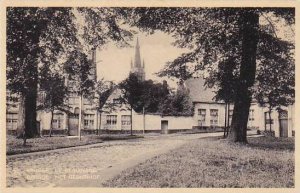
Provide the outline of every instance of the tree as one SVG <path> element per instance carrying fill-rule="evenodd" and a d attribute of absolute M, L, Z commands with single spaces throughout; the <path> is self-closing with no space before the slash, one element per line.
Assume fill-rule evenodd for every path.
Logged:
<path fill-rule="evenodd" d="M 171 34 L 176 40 L 174 43 L 177 47 L 188 48 L 192 51 L 183 54 L 173 61 L 168 64 L 161 72 L 161 76 L 168 76 L 188 78 L 193 75 L 196 76 L 201 72 L 208 77 L 213 74 L 218 70 L 218 64 L 222 61 L 229 59 L 234 59 L 236 66 L 232 72 L 236 77 L 234 88 L 234 108 L 229 139 L 234 142 L 238 142 L 247 143 L 246 133 L 250 104 L 252 100 L 252 88 L 255 82 L 256 68 L 259 54 L 264 54 L 263 52 L 259 52 L 262 42 L 281 42 L 284 44 L 274 44 L 277 48 L 286 43 L 288 50 L 280 49 L 284 53 L 288 54 L 292 47 L 288 42 L 277 37 L 274 28 L 274 21 L 264 25 L 260 25 L 259 19 L 264 17 L 270 22 L 268 14 L 272 14 L 276 17 L 283 18 L 288 25 L 293 26 L 295 14 L 293 8 L 138 8 L 132 11 L 130 24 L 150 33 L 154 33 L 156 29 Z M 277 55 L 280 59 L 283 56 Z"/>
<path fill-rule="evenodd" d="M 121 104 L 125 104 L 129 105 L 129 109 L 131 112 L 131 128 L 130 132 L 132 136 L 133 135 L 132 130 L 132 111 L 134 110 L 137 112 L 141 112 L 144 106 L 145 102 L 143 99 L 144 90 L 143 86 L 142 81 L 140 81 L 136 75 L 132 73 L 130 73 L 129 77 L 123 81 L 119 84 L 119 88 L 121 89 L 122 95 L 120 98 L 120 100 Z"/>
<path fill-rule="evenodd" d="M 26 137 L 33 137 L 38 136 L 36 124 L 36 107 L 39 75 L 39 64 L 44 65 L 48 65 L 57 64 L 58 59 L 78 48 L 78 45 L 86 45 L 85 50 L 90 50 L 104 45 L 109 41 L 117 42 L 121 46 L 128 45 L 127 40 L 132 39 L 132 33 L 119 26 L 120 21 L 125 15 L 122 9 L 114 8 L 48 8 L 32 7 L 28 8 L 10 7 L 7 11 L 7 88 L 13 92 L 18 93 L 24 98 L 25 126 L 24 130 Z M 78 17 L 82 17 L 85 22 L 76 22 Z"/>
<path fill-rule="evenodd" d="M 96 92 L 97 108 L 96 106 L 97 113 L 101 113 L 100 114 L 100 121 L 99 125 L 101 126 L 101 117 L 103 112 L 109 112 L 115 109 L 116 104 L 112 102 L 109 102 L 107 101 L 108 99 L 116 88 L 116 86 L 113 82 L 109 81 L 105 81 L 102 79 L 96 82 Z M 98 132 L 100 135 L 100 128 L 97 127 Z M 97 115 L 97 121 L 98 119 L 98 114 Z"/>
<path fill-rule="evenodd" d="M 65 84 L 64 77 L 62 77 L 58 74 L 52 74 L 52 73 L 47 76 L 44 76 L 40 88 L 43 91 L 39 92 L 45 94 L 45 98 L 44 99 L 38 107 L 37 109 L 42 110 L 49 111 L 51 112 L 50 131 L 49 135 L 52 136 L 53 124 L 53 119 L 54 111 L 57 110 L 64 112 L 69 112 L 69 106 L 64 102 L 66 102 L 66 98 L 68 95 L 68 90 Z"/>
<path fill-rule="evenodd" d="M 39 135 L 36 125 L 36 117 L 38 78 L 38 63 L 49 63 L 56 62 L 57 56 L 63 48 L 61 43 L 70 44 L 76 42 L 75 34 L 76 30 L 72 22 L 73 14 L 71 13 L 69 8 L 23 8 L 11 7 L 7 9 L 7 77 L 8 83 L 7 88 L 11 91 L 20 94 L 21 98 L 24 98 L 25 126 L 25 137 L 34 137 Z"/>
<path fill-rule="evenodd" d="M 151 80 L 147 80 L 143 82 L 142 81 L 143 92 L 142 96 L 144 111 L 144 113 L 158 113 L 160 108 L 160 107 L 167 98 L 170 92 L 169 89 L 168 85 L 166 81 L 163 81 L 163 84 L 159 83 L 155 83 Z"/>
<path fill-rule="evenodd" d="M 182 86 L 179 86 L 179 87 L 175 93 L 170 93 L 168 94 L 166 99 L 159 105 L 159 108 L 158 113 L 159 111 L 162 115 L 181 116 L 189 116 L 193 114 L 193 105 L 189 94 L 189 90 Z"/>
<path fill-rule="evenodd" d="M 237 75 L 234 75 L 235 68 L 238 66 L 235 59 L 233 58 L 226 58 L 218 64 L 218 70 L 214 73 L 210 74 L 212 75 L 206 79 L 206 84 L 209 85 L 213 85 L 219 88 L 216 92 L 215 100 L 220 101 L 224 101 L 225 103 L 225 117 L 224 138 L 228 137 L 230 124 L 229 122 L 230 104 L 234 102 L 235 94 L 235 85 L 238 80 L 238 79 Z"/>
<path fill-rule="evenodd" d="M 92 98 L 94 98 L 93 92 L 95 87 L 95 77 L 93 76 L 92 61 L 88 59 L 88 56 L 79 49 L 71 52 L 67 60 L 64 65 L 65 72 L 68 74 L 68 88 L 70 92 L 76 94 L 74 95 L 79 96 L 79 107 L 80 111 L 79 116 L 79 122 L 78 127 L 80 139 L 81 139 L 81 130 L 83 123 L 82 119 L 83 113 L 83 100 L 84 98 L 92 100 Z"/>
<path fill-rule="evenodd" d="M 287 53 L 288 49 L 290 45 L 283 42 L 266 42 L 262 42 L 263 45 L 259 51 L 260 52 L 264 52 L 264 54 L 259 54 L 260 58 L 258 66 L 258 72 L 256 76 L 256 81 L 253 93 L 253 98 L 261 105 L 259 106 L 268 107 L 269 111 L 269 118 L 271 121 L 271 113 L 274 108 L 278 111 L 280 111 L 282 106 L 287 106 L 293 104 L 295 100 L 295 72 L 294 59 L 292 58 L 293 54 Z M 273 44 L 280 44 L 280 47 Z M 271 129 L 271 123 L 270 125 L 270 131 Z"/>

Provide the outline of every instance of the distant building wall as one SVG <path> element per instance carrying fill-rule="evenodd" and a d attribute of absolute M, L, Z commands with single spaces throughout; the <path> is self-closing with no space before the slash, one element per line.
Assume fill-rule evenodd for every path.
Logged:
<path fill-rule="evenodd" d="M 132 116 L 132 129 L 135 130 L 139 131 L 143 131 L 144 129 L 148 131 L 160 131 L 161 129 L 161 121 L 168 121 L 168 129 L 171 130 L 181 130 L 192 129 L 193 123 L 194 125 L 194 120 L 192 116 L 184 117 L 186 116 L 164 116 L 153 114 L 145 114 L 145 117 L 142 113 L 137 113 L 133 111 Z M 130 117 L 130 111 L 126 110 L 124 111 L 119 111 L 113 112 L 109 114 L 103 114 L 101 117 L 101 129 L 107 130 L 130 130 L 130 125 L 124 126 L 124 124 L 128 119 L 130 122 L 130 118 L 124 120 L 124 116 L 129 117 Z"/>
<path fill-rule="evenodd" d="M 281 136 L 280 131 L 281 129 L 285 129 L 286 125 L 280 125 L 280 121 L 285 121 L 285 118 L 282 118 L 280 112 L 274 109 L 271 112 L 271 120 L 269 120 L 269 109 L 266 107 L 261 107 L 256 103 L 255 103 L 251 105 L 250 110 L 253 109 L 254 111 L 254 121 L 249 121 L 248 123 L 248 127 L 250 123 L 251 125 L 249 126 L 252 126 L 262 131 L 270 131 L 270 124 L 271 126 L 271 131 L 273 131 L 275 136 L 279 137 Z M 287 120 L 287 133 L 288 137 L 291 137 L 294 130 L 295 112 L 295 105 L 293 104 L 294 105 L 290 105 L 287 107 L 281 107 L 281 109 L 287 113 L 286 122 Z"/>
<path fill-rule="evenodd" d="M 207 103 L 195 102 L 194 111 L 194 126 L 207 127 L 224 127 L 225 125 L 225 104 L 221 103 Z M 232 107 L 229 109 L 233 109 L 233 105 Z"/>
<path fill-rule="evenodd" d="M 133 130 L 143 131 L 141 130 L 161 132 L 162 127 L 162 120 L 167 126 L 168 130 L 182 130 L 191 129 L 195 126 L 212 127 L 224 127 L 225 123 L 225 103 L 208 103 L 194 102 L 194 115 L 186 117 L 182 116 L 164 116 L 152 114 L 145 114 L 145 120 L 143 114 L 137 113 L 133 111 Z M 271 124 L 271 130 L 277 138 L 283 135 L 290 137 L 294 134 L 295 124 L 295 105 L 286 106 L 281 109 L 286 111 L 286 117 L 282 118 L 285 113 L 281 114 L 276 110 L 272 110 L 271 117 L 269 121 L 268 108 L 259 106 L 257 103 L 252 103 L 250 107 L 248 125 L 249 128 L 265 131 L 270 131 L 270 122 Z M 115 111 L 108 113 L 102 113 L 101 118 L 94 108 L 94 105 L 86 103 L 85 101 L 83 111 L 84 111 L 82 127 L 83 134 L 85 131 L 108 130 L 130 130 L 131 126 L 130 124 L 131 114 L 126 105 L 124 105 Z M 19 107 L 18 102 L 12 101 L 8 101 L 6 112 L 6 127 L 7 133 L 14 133 L 18 125 L 17 121 Z M 69 121 L 70 117 L 65 113 L 55 111 L 54 116 L 53 130 L 61 130 L 68 131 L 70 125 Z M 37 115 L 37 119 L 41 131 L 50 131 L 51 112 L 38 111 Z M 78 104 L 72 103 L 70 108 L 72 113 L 76 113 L 74 109 L 79 108 Z M 231 118 L 234 106 L 230 104 L 230 111 L 229 116 L 231 122 Z M 76 116 L 73 116 L 73 121 L 76 120 Z M 287 126 L 287 130 L 283 129 Z M 145 121 L 145 129 L 144 126 L 144 119 Z M 77 130 L 78 126 L 74 129 Z"/>

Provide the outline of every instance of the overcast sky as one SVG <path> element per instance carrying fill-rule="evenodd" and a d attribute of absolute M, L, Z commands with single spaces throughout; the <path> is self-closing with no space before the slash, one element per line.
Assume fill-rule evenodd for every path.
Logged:
<path fill-rule="evenodd" d="M 128 76 L 130 69 L 130 61 L 134 59 L 136 40 L 138 36 L 140 47 L 141 59 L 145 61 L 145 67 L 146 79 L 151 79 L 160 82 L 165 79 L 171 86 L 175 86 L 173 82 L 166 77 L 162 78 L 157 77 L 154 73 L 159 72 L 166 64 L 166 62 L 171 61 L 187 50 L 176 48 L 171 44 L 174 39 L 170 36 L 161 32 L 158 32 L 152 35 L 147 35 L 143 33 L 140 33 L 136 35 L 131 43 L 133 47 L 119 48 L 112 44 L 107 45 L 106 49 L 97 51 L 97 73 L 98 79 L 103 78 L 106 80 L 112 80 L 118 82 L 122 81 Z"/>

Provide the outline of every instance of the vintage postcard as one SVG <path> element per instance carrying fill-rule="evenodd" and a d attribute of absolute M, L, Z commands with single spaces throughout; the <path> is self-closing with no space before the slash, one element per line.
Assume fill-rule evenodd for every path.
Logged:
<path fill-rule="evenodd" d="M 297 145 L 299 106 L 296 95 L 297 69 L 295 64 L 299 59 L 299 24 L 299 2 L 293 1 L 153 1 L 46 1 L 5 1 L 1 2 L 1 138 L 1 191 L 6 192 L 163 192 L 299 192 L 297 172 Z"/>

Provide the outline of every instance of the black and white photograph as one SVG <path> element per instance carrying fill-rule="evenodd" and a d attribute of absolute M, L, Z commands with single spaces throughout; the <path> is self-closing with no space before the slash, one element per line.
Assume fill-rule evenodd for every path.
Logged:
<path fill-rule="evenodd" d="M 5 40 L 1 65 L 5 81 L 1 88 L 2 97 L 5 104 L 1 104 L 3 150 L 2 155 L 5 192 L 16 189 L 30 192 L 31 188 L 82 188 L 95 188 L 99 190 L 103 188 L 142 188 L 183 189 L 234 188 L 253 188 L 283 189 L 289 192 L 296 192 L 295 158 L 296 102 L 295 92 L 296 28 L 296 5 L 291 3 L 284 6 L 203 6 L 199 3 L 192 6 L 179 6 L 170 2 L 164 6 L 145 5 L 85 6 L 72 5 L 64 6 L 48 6 L 30 5 L 18 6 L 2 5 Z"/>

